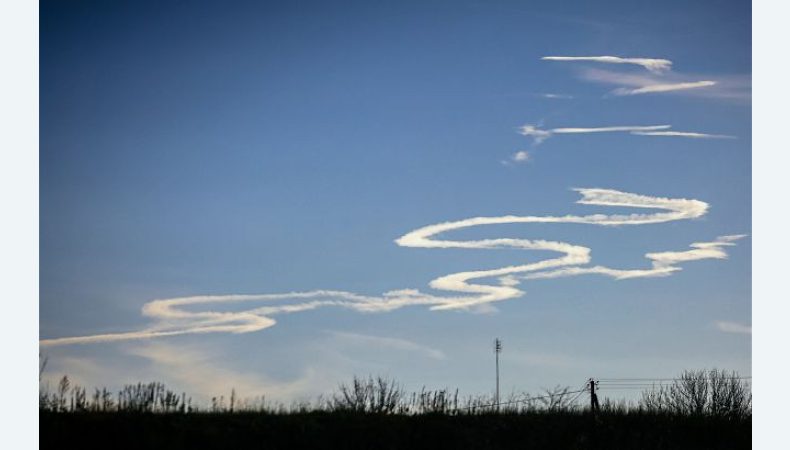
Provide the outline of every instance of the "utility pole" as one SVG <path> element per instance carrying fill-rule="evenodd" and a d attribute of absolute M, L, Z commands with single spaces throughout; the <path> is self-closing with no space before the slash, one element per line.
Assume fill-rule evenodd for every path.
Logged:
<path fill-rule="evenodd" d="M 599 404 L 596 392 L 595 391 L 597 382 L 592 378 L 590 378 L 589 383 L 590 394 L 591 404 L 591 411 L 594 415 L 599 409 Z"/>
<path fill-rule="evenodd" d="M 500 339 L 496 337 L 495 342 L 495 350 L 496 372 L 496 393 L 495 397 L 496 409 L 499 410 L 500 394 L 499 369 L 499 355 L 502 350 L 502 344 Z"/>

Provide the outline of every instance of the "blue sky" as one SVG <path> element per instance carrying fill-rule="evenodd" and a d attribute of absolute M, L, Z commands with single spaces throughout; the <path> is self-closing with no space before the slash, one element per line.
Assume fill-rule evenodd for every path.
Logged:
<path fill-rule="evenodd" d="M 499 224 L 452 231 L 440 237 L 460 241 L 500 238 L 557 241 L 590 248 L 592 261 L 578 266 L 649 270 L 648 252 L 684 252 L 695 242 L 715 243 L 718 236 L 751 234 L 750 2 L 629 2 L 538 4 L 532 2 L 250 3 L 42 2 L 40 30 L 40 331 L 42 340 L 133 332 L 161 323 L 140 313 L 151 300 L 201 295 L 270 294 L 330 289 L 370 296 L 408 288 L 436 296 L 458 295 L 429 288 L 431 280 L 453 273 L 525 264 L 556 256 L 544 251 L 403 247 L 394 240 L 427 225 L 476 217 L 656 213 L 652 210 L 577 204 L 579 188 L 601 188 L 653 197 L 699 200 L 710 206 L 700 217 L 641 225 L 602 226 L 574 223 Z M 287 400 L 324 392 L 355 374 L 388 374 L 413 387 L 458 387 L 470 393 L 492 390 L 493 337 L 503 338 L 502 383 L 505 390 L 581 384 L 587 377 L 666 377 L 688 368 L 716 367 L 751 372 L 751 245 L 749 236 L 721 248 L 729 257 L 680 262 L 670 276 L 623 279 L 594 275 L 520 281 L 520 297 L 496 302 L 495 307 L 434 311 L 426 304 L 373 313 L 333 306 L 273 317 L 278 324 L 252 333 L 208 333 L 41 347 L 50 358 L 49 377 L 68 373 L 84 385 L 112 385 L 155 378 L 206 397 L 231 390 Z M 541 142 L 518 132 L 525 124 L 548 129 L 671 125 L 670 130 L 708 136 L 646 136 L 626 132 L 555 134 Z M 672 60 L 671 70 L 652 71 L 638 65 L 587 61 L 545 61 L 542 56 L 604 56 Z M 715 85 L 623 96 L 625 90 L 714 80 Z M 191 305 L 189 311 L 234 311 L 263 305 Z M 516 152 L 528 152 L 527 161 L 514 160 Z"/>

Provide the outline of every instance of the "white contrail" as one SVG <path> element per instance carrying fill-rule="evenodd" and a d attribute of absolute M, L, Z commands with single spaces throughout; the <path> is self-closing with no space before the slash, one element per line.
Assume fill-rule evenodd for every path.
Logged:
<path fill-rule="evenodd" d="M 518 128 L 518 133 L 525 136 L 531 136 L 534 140 L 535 144 L 539 144 L 550 137 L 556 134 L 578 134 L 597 133 L 620 132 L 646 132 L 671 129 L 670 125 L 631 126 L 585 127 L 587 128 L 575 127 L 569 127 L 549 129 L 542 129 L 535 125 L 525 124 Z"/>
<path fill-rule="evenodd" d="M 735 245 L 733 242 L 746 236 L 744 235 L 721 236 L 710 242 L 691 243 L 692 250 L 669 252 L 648 253 L 644 256 L 652 262 L 653 267 L 649 269 L 614 269 L 601 266 L 589 267 L 572 267 L 526 275 L 523 279 L 547 279 L 588 274 L 598 274 L 608 276 L 617 279 L 624 279 L 644 277 L 661 277 L 670 275 L 674 272 L 682 269 L 675 264 L 704 259 L 727 259 L 727 254 L 723 247 Z"/>
<path fill-rule="evenodd" d="M 535 144 L 539 144 L 552 136 L 559 134 L 583 134 L 606 133 L 627 133 L 632 135 L 647 136 L 661 136 L 691 138 L 710 139 L 730 139 L 735 138 L 734 136 L 693 132 L 677 131 L 671 130 L 671 125 L 628 126 L 586 127 L 567 127 L 548 129 L 542 129 L 535 125 L 525 124 L 518 128 L 518 133 L 522 135 L 532 137 Z"/>
<path fill-rule="evenodd" d="M 649 213 L 546 216 L 518 216 L 478 217 L 426 226 L 408 233 L 396 240 L 399 246 L 419 248 L 500 249 L 539 250 L 557 252 L 559 256 L 527 264 L 508 266 L 496 269 L 459 272 L 440 277 L 430 282 L 431 289 L 455 293 L 450 295 L 427 294 L 414 289 L 404 289 L 387 292 L 379 296 L 367 296 L 344 291 L 321 290 L 275 294 L 240 295 L 206 295 L 153 300 L 142 307 L 143 315 L 152 319 L 152 325 L 143 329 L 129 332 L 46 339 L 40 340 L 40 346 L 94 343 L 153 338 L 187 334 L 216 333 L 247 333 L 271 327 L 276 323 L 272 316 L 331 306 L 347 308 L 361 312 L 385 312 L 412 305 L 425 305 L 434 310 L 480 308 L 495 302 L 521 297 L 524 293 L 517 287 L 523 279 L 548 278 L 586 274 L 603 274 L 619 279 L 664 276 L 681 269 L 674 264 L 703 259 L 721 259 L 727 257 L 723 247 L 732 245 L 743 235 L 723 236 L 712 242 L 693 243 L 691 251 L 648 253 L 647 258 L 653 261 L 653 269 L 613 269 L 600 266 L 585 267 L 591 260 L 589 247 L 556 241 L 501 238 L 462 241 L 437 238 L 441 233 L 479 226 L 522 223 L 565 223 L 609 226 L 644 225 L 699 218 L 707 212 L 708 204 L 699 200 L 653 197 L 606 189 L 575 189 L 582 197 L 577 203 L 588 205 L 635 208 L 657 210 Z M 222 305 L 255 302 L 264 306 L 233 312 L 219 310 Z M 202 311 L 196 307 L 212 305 L 214 310 Z M 477 282 L 487 279 L 489 283 Z"/>
<path fill-rule="evenodd" d="M 639 65 L 652 72 L 658 73 L 670 70 L 672 65 L 671 61 L 666 59 L 646 58 L 626 58 L 614 56 L 546 56 L 541 58 L 542 60 L 561 61 L 599 62 L 600 63 L 623 64 L 628 64 Z"/>
<path fill-rule="evenodd" d="M 661 130 L 670 128 L 670 125 L 655 125 L 653 126 L 620 126 L 598 127 L 590 127 L 586 128 L 576 127 L 556 128 L 550 131 L 554 134 L 578 134 L 591 133 L 614 132 L 638 132 L 642 131 L 644 132 L 654 130 Z"/>
<path fill-rule="evenodd" d="M 633 131 L 630 133 L 634 135 L 651 136 L 680 137 L 704 139 L 734 139 L 737 137 L 729 135 L 712 134 L 693 132 L 671 131 Z"/>
<path fill-rule="evenodd" d="M 716 74 L 714 79 L 707 75 L 668 73 L 664 74 L 621 72 L 591 68 L 585 68 L 578 74 L 582 80 L 611 85 L 616 85 L 616 89 L 608 95 L 626 95 L 637 90 L 641 93 L 663 93 L 690 96 L 712 99 L 746 101 L 751 100 L 751 78 L 745 76 Z"/>
<path fill-rule="evenodd" d="M 715 81 L 707 80 L 703 80 L 704 81 L 660 84 L 651 84 L 636 88 L 618 88 L 611 92 L 615 95 L 635 95 L 679 91 L 713 86 L 717 84 Z"/>

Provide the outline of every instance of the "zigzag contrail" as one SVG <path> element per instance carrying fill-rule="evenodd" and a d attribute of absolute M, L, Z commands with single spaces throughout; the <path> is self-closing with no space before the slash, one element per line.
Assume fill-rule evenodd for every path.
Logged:
<path fill-rule="evenodd" d="M 680 269 L 676 263 L 712 258 L 723 259 L 727 257 L 724 247 L 732 245 L 744 235 L 722 236 L 711 242 L 694 243 L 691 250 L 672 252 L 650 253 L 644 256 L 654 263 L 650 269 L 614 269 L 601 266 L 584 266 L 591 261 L 589 248 L 564 242 L 507 238 L 461 241 L 436 239 L 437 235 L 450 231 L 485 225 L 521 223 L 570 223 L 606 226 L 641 225 L 698 218 L 706 213 L 709 204 L 697 200 L 651 197 L 607 189 L 575 189 L 583 196 L 577 203 L 589 205 L 654 209 L 660 211 L 647 214 L 611 215 L 520 216 L 478 217 L 426 226 L 408 233 L 396 240 L 397 244 L 405 247 L 483 249 L 512 248 L 526 250 L 546 250 L 556 252 L 562 256 L 527 264 L 503 267 L 498 269 L 461 272 L 440 277 L 430 282 L 430 288 L 457 294 L 446 296 L 427 294 L 414 289 L 390 291 L 378 296 L 367 296 L 344 291 L 321 290 L 275 294 L 195 296 L 153 300 L 142 307 L 142 314 L 154 320 L 151 326 L 136 331 L 39 340 L 41 346 L 47 346 L 119 341 L 201 333 L 245 333 L 262 330 L 277 324 L 271 316 L 331 306 L 343 307 L 362 312 L 385 312 L 412 305 L 427 305 L 432 310 L 467 309 L 522 296 L 524 292 L 517 288 L 522 279 L 553 278 L 589 274 L 599 274 L 618 279 L 667 276 Z M 266 305 L 237 312 L 207 311 L 188 311 L 183 307 L 235 303 L 262 302 Z M 480 284 L 472 281 L 491 278 L 491 284 Z"/>

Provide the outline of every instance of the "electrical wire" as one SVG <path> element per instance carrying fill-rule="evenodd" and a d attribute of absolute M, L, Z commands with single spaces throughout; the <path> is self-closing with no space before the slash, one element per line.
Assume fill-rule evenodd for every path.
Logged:
<path fill-rule="evenodd" d="M 589 392 L 589 388 L 585 387 L 568 403 L 573 403 L 583 394 L 581 393 Z M 588 383 L 589 382 L 585 382 L 582 386 L 586 386 Z"/>
<path fill-rule="evenodd" d="M 595 380 L 597 390 L 613 391 L 614 390 L 648 390 L 651 388 L 672 386 L 671 382 L 667 384 L 662 384 L 662 382 L 670 382 L 683 381 L 683 378 L 600 378 Z M 475 405 L 458 408 L 455 411 L 460 411 L 481 408 L 487 408 L 527 402 L 572 394 L 577 394 L 568 403 L 573 404 L 584 393 L 589 391 L 589 380 L 582 385 L 584 387 L 574 391 L 569 391 L 558 394 L 552 394 L 535 397 L 528 397 L 524 399 L 480 405 Z M 732 380 L 751 380 L 753 376 L 737 376 L 733 377 L 723 377 L 723 379 Z M 705 377 L 705 379 L 710 379 L 710 377 Z"/>
<path fill-rule="evenodd" d="M 474 405 L 455 409 L 458 411 L 464 410 L 480 408 L 486 408 L 517 403 L 521 403 L 548 398 L 562 396 L 577 393 L 585 392 L 586 389 L 578 391 L 568 391 L 556 394 L 551 394 L 543 396 L 535 397 L 529 397 L 525 399 L 509 401 L 507 402 L 494 403 L 482 405 Z"/>
<path fill-rule="evenodd" d="M 618 381 L 680 381 L 685 380 L 682 378 L 598 378 L 597 380 L 601 382 Z M 723 379 L 751 379 L 753 376 L 734 376 L 732 377 L 720 377 Z M 705 379 L 712 379 L 709 377 L 702 377 Z"/>

